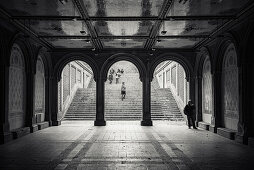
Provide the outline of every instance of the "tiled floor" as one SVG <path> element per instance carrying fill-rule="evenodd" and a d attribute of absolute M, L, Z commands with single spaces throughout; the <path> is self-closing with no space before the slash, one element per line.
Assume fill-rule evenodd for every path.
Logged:
<path fill-rule="evenodd" d="M 160 170 L 164 169 L 181 170 L 198 170 L 202 169 L 207 170 L 215 170 L 220 169 L 233 170 L 237 169 L 241 170 L 250 169 L 254 169 L 254 149 L 244 145 L 239 144 L 207 131 L 188 129 L 184 123 L 174 123 L 166 121 L 154 122 L 154 127 L 141 127 L 139 122 L 107 122 L 107 126 L 103 127 L 94 127 L 92 122 L 62 122 L 61 126 L 48 128 L 28 135 L 22 138 L 13 141 L 4 145 L 0 145 L 0 169 L 7 170 L 18 169 L 31 170 L 44 169 L 68 170 L 75 169 L 81 170 L 86 169 L 114 169 L 126 169 L 144 170 L 149 169 Z"/>

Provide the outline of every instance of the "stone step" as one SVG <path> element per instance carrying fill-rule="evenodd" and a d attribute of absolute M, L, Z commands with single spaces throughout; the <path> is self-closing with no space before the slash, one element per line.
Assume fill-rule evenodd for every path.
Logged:
<path fill-rule="evenodd" d="M 125 73 L 120 77 L 120 83 L 118 84 L 109 84 L 109 80 L 105 84 L 105 118 L 108 120 L 136 120 L 141 119 L 142 115 L 142 84 L 139 79 L 139 73 Z M 169 89 L 160 89 L 157 81 L 152 81 L 151 98 L 152 98 L 151 105 L 151 115 L 152 119 L 161 120 L 173 120 L 177 121 L 183 119 L 183 118 L 174 99 L 172 94 Z M 71 120 L 94 120 L 96 112 L 96 83 L 92 80 L 89 85 L 90 88 L 82 89 L 78 89 L 70 106 L 65 116 L 66 119 Z M 126 98 L 123 102 L 121 99 L 120 90 L 122 81 L 126 82 L 127 93 Z M 132 82 L 132 84 L 128 84 L 128 82 Z"/>

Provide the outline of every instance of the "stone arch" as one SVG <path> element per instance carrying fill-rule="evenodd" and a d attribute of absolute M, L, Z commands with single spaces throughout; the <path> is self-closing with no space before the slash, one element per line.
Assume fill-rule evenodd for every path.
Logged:
<path fill-rule="evenodd" d="M 23 54 L 23 56 L 27 56 L 25 57 L 24 58 L 25 70 L 26 74 L 34 73 L 35 71 L 35 66 L 34 68 L 32 67 L 33 63 L 32 61 L 35 54 L 30 42 L 28 41 L 30 40 L 25 39 L 23 34 L 21 33 L 16 33 L 9 42 L 8 45 L 8 49 L 12 49 L 13 44 L 17 44 L 20 48 Z M 7 61 L 8 61 L 7 65 L 10 65 L 10 60 L 8 57 Z M 7 56 L 11 56 L 11 51 L 9 51 L 9 55 Z"/>
<path fill-rule="evenodd" d="M 39 54 L 37 59 L 36 66 L 35 83 L 35 110 L 36 123 L 39 123 L 45 121 L 45 68 L 44 63 L 41 56 L 43 54 Z"/>
<path fill-rule="evenodd" d="M 111 66 L 115 63 L 119 61 L 128 61 L 135 65 L 137 68 L 139 72 L 141 82 L 143 79 L 143 78 L 145 71 L 146 70 L 144 65 L 140 59 L 139 59 L 135 56 L 130 54 L 124 53 L 113 54 L 110 58 L 109 57 L 103 65 L 100 73 L 104 81 L 108 80 L 107 79 L 107 74 Z"/>
<path fill-rule="evenodd" d="M 81 53 L 70 53 L 68 54 L 63 56 L 57 63 L 54 68 L 54 77 L 56 78 L 56 82 L 54 82 L 54 87 L 56 91 L 55 92 L 54 97 L 54 101 L 56 104 L 54 108 L 55 112 L 53 112 L 52 117 L 53 121 L 57 120 L 61 120 L 65 114 L 67 110 L 62 110 L 59 108 L 62 108 L 61 101 L 60 102 L 59 98 L 61 94 L 60 89 L 60 85 L 61 75 L 64 70 L 65 66 L 69 63 L 76 60 L 82 61 L 89 65 L 91 67 L 95 81 L 97 81 L 98 77 L 98 70 L 97 65 L 96 65 L 94 60 L 88 56 Z M 69 84 L 70 86 L 71 88 L 71 84 Z"/>
<path fill-rule="evenodd" d="M 23 127 L 26 125 L 26 101 L 26 70 L 25 72 L 26 66 L 24 56 L 20 46 L 18 44 L 14 43 L 11 49 L 10 55 L 9 68 L 9 99 L 8 114 L 8 118 L 10 126 L 10 130 L 11 130 Z"/>
<path fill-rule="evenodd" d="M 224 47 L 225 47 L 223 53 L 223 61 L 221 64 L 221 98 L 222 102 L 221 113 L 221 117 L 222 119 L 221 124 L 223 127 L 231 129 L 236 130 L 238 129 L 239 113 L 239 84 L 238 63 L 238 58 L 237 51 L 235 45 L 231 41 L 227 41 Z"/>
<path fill-rule="evenodd" d="M 178 63 L 183 67 L 186 74 L 186 80 L 189 81 L 191 76 L 192 76 L 193 68 L 189 62 L 181 55 L 172 53 L 165 53 L 167 54 L 160 55 L 154 59 L 154 60 L 151 64 L 149 75 L 151 79 L 151 82 L 153 78 L 153 74 L 157 66 L 161 63 L 165 61 L 170 60 L 174 61 Z"/>
<path fill-rule="evenodd" d="M 207 123 L 212 124 L 213 105 L 213 87 L 211 69 L 212 68 L 210 58 L 208 54 L 205 54 L 204 59 L 204 61 L 202 65 L 203 66 L 201 70 L 202 70 L 202 92 L 201 90 L 202 96 L 202 120 Z"/>
<path fill-rule="evenodd" d="M 69 53 L 71 54 L 64 55 L 57 63 L 54 68 L 54 74 L 59 82 L 61 78 L 61 74 L 63 70 L 63 69 L 66 65 L 67 64 L 72 61 L 79 60 L 84 62 L 88 64 L 91 68 L 93 72 L 94 76 L 94 80 L 97 81 L 98 75 L 98 66 L 97 66 L 95 61 L 90 57 L 82 53 Z"/>
<path fill-rule="evenodd" d="M 239 45 L 232 34 L 227 33 L 227 34 L 223 35 L 226 36 L 218 43 L 215 54 L 217 56 L 215 60 L 211 61 L 214 63 L 211 63 L 213 67 L 212 70 L 214 70 L 215 73 L 221 73 L 222 69 L 222 68 L 224 57 L 223 57 L 225 52 L 227 48 L 231 43 L 234 44 L 235 50 L 236 48 L 237 60 L 237 66 L 241 65 L 240 64 L 240 60 L 238 56 L 239 56 Z"/>
<path fill-rule="evenodd" d="M 42 62 L 43 62 L 44 70 L 45 77 L 49 77 L 52 73 L 52 65 L 49 54 L 47 51 L 47 49 L 43 47 L 40 47 L 37 52 L 35 62 L 35 67 L 38 60 L 39 56 Z"/>

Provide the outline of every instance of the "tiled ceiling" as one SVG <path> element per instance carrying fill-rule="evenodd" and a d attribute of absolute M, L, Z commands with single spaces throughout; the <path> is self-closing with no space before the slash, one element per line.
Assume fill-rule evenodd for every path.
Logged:
<path fill-rule="evenodd" d="M 53 48 L 71 48 L 100 49 L 123 48 L 132 49 L 136 48 L 141 49 L 164 48 L 193 48 L 195 47 L 226 23 L 234 18 L 250 3 L 249 0 L 0 0 L 0 8 L 7 13 L 14 20 L 25 27 L 36 35 L 44 42 Z"/>

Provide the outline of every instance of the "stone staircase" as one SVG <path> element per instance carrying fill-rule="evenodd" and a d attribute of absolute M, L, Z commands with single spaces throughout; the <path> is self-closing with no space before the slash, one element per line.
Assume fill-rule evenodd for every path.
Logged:
<path fill-rule="evenodd" d="M 156 78 L 152 81 L 151 86 L 151 98 L 152 102 L 151 107 L 151 116 L 153 120 L 163 120 L 180 121 L 184 121 L 184 118 L 181 113 L 173 96 L 170 89 L 168 88 L 160 88 L 158 82 Z M 158 101 L 159 105 L 161 106 L 161 110 L 160 114 L 158 113 L 157 112 L 157 106 L 156 108 L 153 104 L 153 101 Z"/>
<path fill-rule="evenodd" d="M 71 104 L 68 109 L 66 114 L 65 115 L 64 119 L 67 120 L 95 120 L 96 110 L 96 92 L 95 88 L 79 88 L 76 92 L 76 93 Z"/>
<path fill-rule="evenodd" d="M 139 74 L 136 68 L 132 68 L 128 66 L 123 75 L 120 77 L 119 84 L 115 84 L 115 76 L 112 84 L 109 84 L 109 80 L 105 82 L 105 120 L 142 120 L 142 84 L 139 79 Z M 152 120 L 172 120 L 177 121 L 184 120 L 171 93 L 169 89 L 160 89 L 157 81 L 153 81 L 151 91 L 151 112 Z M 74 98 L 65 116 L 64 120 L 95 120 L 96 110 L 96 92 L 95 87 L 96 83 L 92 79 L 87 89 L 78 89 Z M 126 88 L 126 97 L 122 102 L 120 91 L 122 82 L 125 82 Z M 126 68 L 124 64 L 122 68 Z"/>

